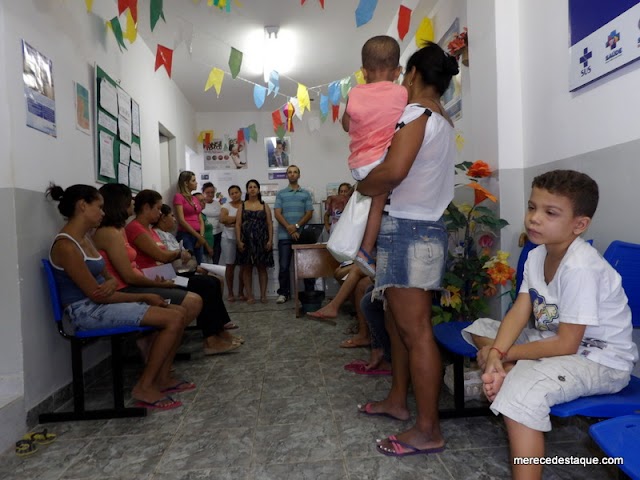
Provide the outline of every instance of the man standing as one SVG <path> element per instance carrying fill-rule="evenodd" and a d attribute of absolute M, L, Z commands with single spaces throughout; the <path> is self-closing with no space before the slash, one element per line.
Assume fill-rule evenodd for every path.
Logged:
<path fill-rule="evenodd" d="M 309 192 L 298 185 L 300 174 L 298 166 L 292 165 L 287 168 L 288 186 L 278 192 L 274 208 L 275 217 L 279 224 L 278 231 L 279 279 L 278 297 L 276 303 L 281 304 L 287 301 L 290 297 L 291 290 L 290 285 L 290 268 L 292 249 L 292 243 L 298 241 L 302 227 L 311 219 L 313 212 L 312 198 Z M 315 283 L 314 279 L 305 279 L 305 291 L 313 291 Z"/>

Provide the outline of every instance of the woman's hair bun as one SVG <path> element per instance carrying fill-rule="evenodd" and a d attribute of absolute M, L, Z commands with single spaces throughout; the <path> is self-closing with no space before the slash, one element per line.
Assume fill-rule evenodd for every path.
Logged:
<path fill-rule="evenodd" d="M 459 74 L 459 65 L 457 59 L 453 55 L 445 54 L 444 68 L 444 72 L 452 76 Z"/>
<path fill-rule="evenodd" d="M 63 198 L 64 190 L 63 188 L 59 186 L 52 183 L 48 187 L 47 192 L 51 198 L 55 201 L 59 201 Z"/>

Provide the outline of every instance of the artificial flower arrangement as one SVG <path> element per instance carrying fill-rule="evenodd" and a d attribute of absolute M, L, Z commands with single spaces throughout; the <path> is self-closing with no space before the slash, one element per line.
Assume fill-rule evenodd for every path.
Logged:
<path fill-rule="evenodd" d="M 450 203 L 444 215 L 444 220 L 449 233 L 450 243 L 446 271 L 444 277 L 444 289 L 440 294 L 440 305 L 433 305 L 433 324 L 454 320 L 474 320 L 489 312 L 489 299 L 498 293 L 498 285 L 505 286 L 510 282 L 512 291 L 515 285 L 515 271 L 508 263 L 509 252 L 499 251 L 492 256 L 491 251 L 497 233 L 508 224 L 506 220 L 499 218 L 493 210 L 481 204 L 487 200 L 496 203 L 498 198 L 480 184 L 479 179 L 489 177 L 492 173 L 488 164 L 482 161 L 464 162 L 456 165 L 457 175 L 466 177 L 468 183 L 455 185 L 474 189 L 474 205 Z"/>
<path fill-rule="evenodd" d="M 468 31 L 467 27 L 464 27 L 463 31 L 456 34 L 452 40 L 448 43 L 447 48 L 449 54 L 458 58 L 462 57 L 462 63 L 466 66 L 468 66 Z"/>

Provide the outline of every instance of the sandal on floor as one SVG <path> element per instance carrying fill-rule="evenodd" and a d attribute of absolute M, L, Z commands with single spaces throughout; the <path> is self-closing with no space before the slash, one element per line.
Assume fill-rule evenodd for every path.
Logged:
<path fill-rule="evenodd" d="M 183 380 L 170 387 L 161 390 L 161 393 L 178 393 L 192 390 L 196 388 L 196 384 L 187 380 Z"/>
<path fill-rule="evenodd" d="M 220 349 L 208 348 L 204 348 L 203 351 L 204 355 L 207 356 L 223 354 L 225 354 L 234 350 L 235 350 L 241 346 L 241 344 L 239 343 L 232 343 Z"/>
<path fill-rule="evenodd" d="M 232 322 L 229 322 L 225 324 L 224 327 L 225 330 L 230 330 L 237 329 L 240 327 Z"/>
<path fill-rule="evenodd" d="M 15 454 L 22 457 L 31 455 L 37 451 L 37 446 L 35 442 L 31 440 L 18 440 L 15 445 Z"/>
<path fill-rule="evenodd" d="M 140 407 L 148 409 L 165 410 L 169 410 L 177 408 L 182 406 L 182 402 L 174 400 L 173 398 L 168 395 L 154 402 L 149 402 L 138 400 L 135 404 L 136 407 Z M 169 402 L 164 404 L 163 402 Z"/>
<path fill-rule="evenodd" d="M 39 431 L 28 433 L 23 437 L 24 440 L 28 440 L 43 445 L 49 444 L 56 440 L 57 436 L 56 434 L 50 433 L 49 434 L 48 429 L 44 429 Z"/>
<path fill-rule="evenodd" d="M 370 343 L 364 344 L 359 344 L 355 343 L 353 339 L 351 338 L 340 343 L 340 348 L 366 348 L 370 347 Z"/>

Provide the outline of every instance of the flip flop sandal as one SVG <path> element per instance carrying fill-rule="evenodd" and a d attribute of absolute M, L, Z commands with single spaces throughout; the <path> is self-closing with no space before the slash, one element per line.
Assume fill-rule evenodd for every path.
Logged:
<path fill-rule="evenodd" d="M 237 329 L 240 327 L 232 322 L 229 322 L 225 324 L 224 327 L 225 330 L 230 330 Z"/>
<path fill-rule="evenodd" d="M 15 445 L 15 454 L 22 457 L 31 455 L 37 451 L 37 446 L 35 442 L 31 440 L 18 440 Z"/>
<path fill-rule="evenodd" d="M 388 376 L 392 375 L 392 371 L 384 369 L 374 369 L 366 370 L 365 365 L 357 366 L 357 365 L 350 369 L 354 373 L 362 375 L 377 376 L 375 375 L 384 376 Z"/>
<path fill-rule="evenodd" d="M 171 387 L 166 388 L 161 390 L 161 393 L 178 393 L 192 390 L 196 388 L 196 384 L 187 380 L 183 380 Z"/>
<path fill-rule="evenodd" d="M 168 395 L 154 402 L 146 402 L 139 399 L 135 404 L 136 407 L 140 407 L 148 409 L 165 410 L 169 410 L 177 408 L 182 406 L 182 402 L 174 400 L 173 398 Z M 163 405 L 162 402 L 170 402 Z"/>
<path fill-rule="evenodd" d="M 29 440 L 37 443 L 41 445 L 46 445 L 51 443 L 55 441 L 58 435 L 51 433 L 50 434 L 46 428 L 45 429 L 38 431 L 26 434 L 23 438 L 25 440 Z"/>
<path fill-rule="evenodd" d="M 400 457 L 423 454 L 441 453 L 446 447 L 439 447 L 423 449 L 419 449 L 414 446 L 401 441 L 396 438 L 397 437 L 393 435 L 387 438 L 392 450 L 385 448 L 381 443 L 376 446 L 377 451 L 387 456 Z"/>
<path fill-rule="evenodd" d="M 353 360 L 353 361 L 345 365 L 344 364 L 344 369 L 348 371 L 354 371 L 363 367 L 368 363 L 366 360 Z"/>
<path fill-rule="evenodd" d="M 399 421 L 406 421 L 406 419 L 402 419 L 400 418 L 385 412 L 381 412 L 377 413 L 372 411 L 372 404 L 373 403 L 369 402 L 363 405 L 359 404 L 358 403 L 357 408 L 358 412 L 368 416 L 378 416 L 388 418 Z"/>
<path fill-rule="evenodd" d="M 355 263 L 362 272 L 366 275 L 374 279 L 376 274 L 375 268 L 376 262 L 375 258 L 370 255 L 371 254 L 360 247 L 359 251 L 365 258 L 358 256 L 354 258 Z"/>
<path fill-rule="evenodd" d="M 362 344 L 357 344 L 352 340 L 354 339 L 348 339 L 340 343 L 339 347 L 342 348 L 366 348 L 370 347 L 370 343 L 368 344 L 360 345 Z"/>

